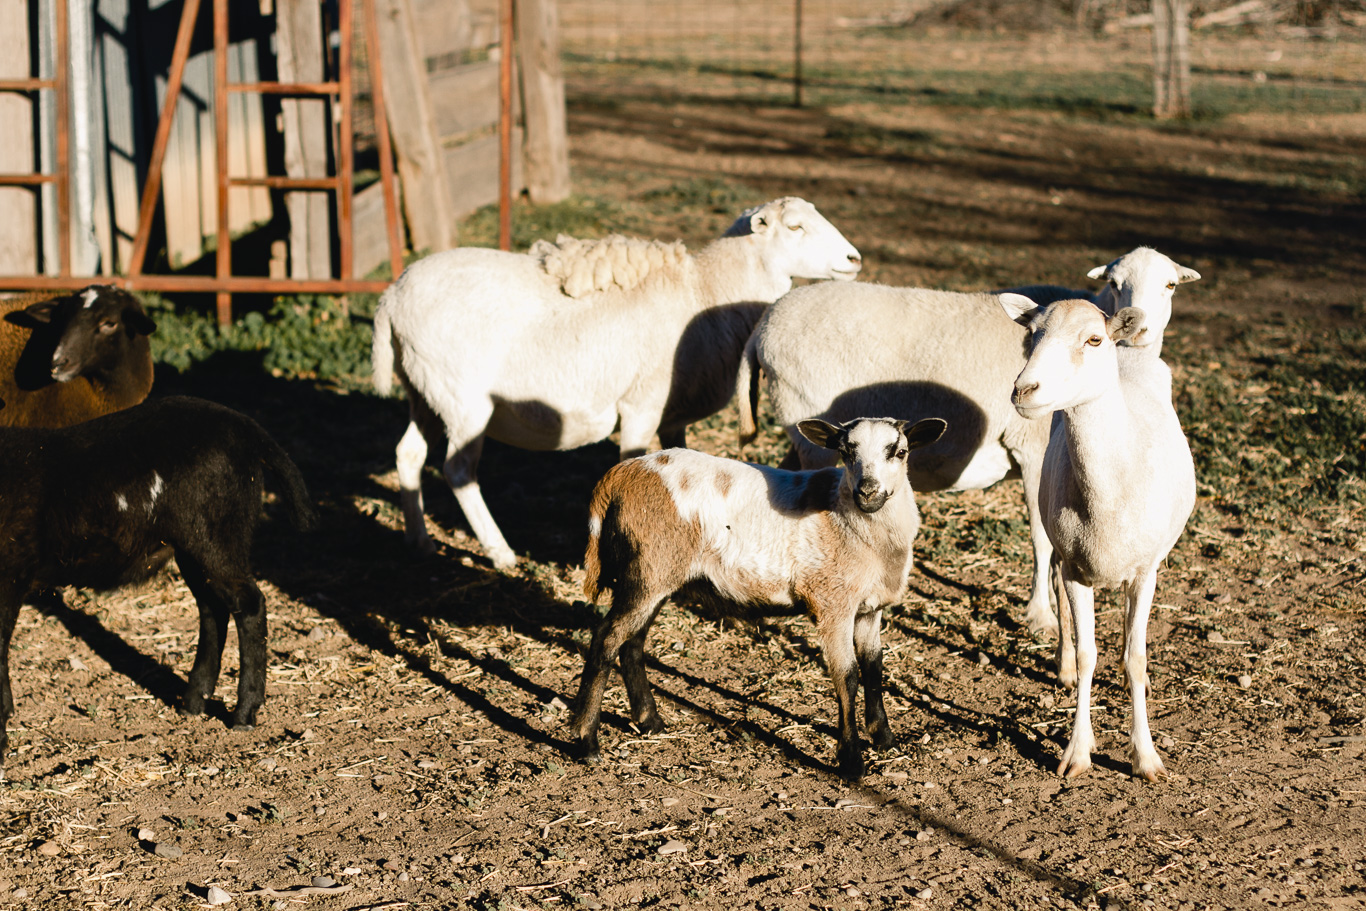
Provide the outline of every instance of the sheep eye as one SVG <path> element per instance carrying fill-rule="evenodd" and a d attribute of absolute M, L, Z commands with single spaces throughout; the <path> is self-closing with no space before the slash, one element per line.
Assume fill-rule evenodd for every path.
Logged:
<path fill-rule="evenodd" d="M 1115 279 L 1111 278 L 1109 281 L 1110 286 L 1116 289 L 1120 288 L 1119 287 L 1119 282 Z"/>
<path fill-rule="evenodd" d="M 1095 347 L 1100 345 L 1102 341 L 1101 337 L 1098 335 L 1093 335 L 1086 341 L 1086 345 L 1090 346 Z"/>
<path fill-rule="evenodd" d="M 1169 290 L 1174 290 L 1177 283 L 1173 281 L 1171 281 L 1166 284 L 1166 288 Z"/>
<path fill-rule="evenodd" d="M 118 327 L 118 323 L 114 321 L 107 321 L 102 323 L 101 323 L 99 328 L 101 332 L 107 334 L 115 331 Z"/>
<path fill-rule="evenodd" d="M 907 455 L 907 449 L 899 449 L 896 453 L 895 458 L 899 460 L 904 460 Z"/>

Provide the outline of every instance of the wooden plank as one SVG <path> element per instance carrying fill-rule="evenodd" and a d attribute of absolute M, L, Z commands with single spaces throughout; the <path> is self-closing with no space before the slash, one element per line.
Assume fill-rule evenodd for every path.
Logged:
<path fill-rule="evenodd" d="M 447 179 L 451 189 L 451 207 L 457 218 L 462 218 L 480 207 L 498 202 L 499 141 L 496 134 L 480 138 L 466 144 L 445 149 L 444 156 Z M 512 186 L 514 197 L 523 186 L 523 170 L 520 150 L 522 146 L 522 129 L 513 128 Z"/>
<path fill-rule="evenodd" d="M 354 196 L 353 221 L 354 269 L 357 276 L 365 276 L 389 260 L 389 247 L 382 184 L 375 182 Z"/>
<path fill-rule="evenodd" d="M 404 210 L 415 249 L 434 252 L 452 247 L 456 242 L 456 219 L 453 214 L 445 166 L 436 134 L 425 69 L 415 30 L 410 0 L 376 0 L 377 14 L 384 74 L 384 96 L 403 187 Z"/>
<path fill-rule="evenodd" d="M 474 21 L 468 0 L 414 0 L 412 7 L 424 63 L 430 71 L 434 65 L 439 68 L 455 63 L 465 62 L 472 47 L 474 35 Z"/>
<path fill-rule="evenodd" d="M 281 82 L 320 82 L 325 77 L 320 3 L 315 0 L 276 0 L 277 64 Z M 331 277 L 332 272 L 329 206 L 328 194 L 319 192 L 289 192 L 284 195 L 290 224 L 289 261 L 290 276 L 299 279 Z M 322 99 L 285 99 L 281 99 L 286 173 L 289 177 L 328 177 L 327 138 L 328 101 Z"/>
<path fill-rule="evenodd" d="M 0 275 L 36 274 L 38 265 L 36 193 L 27 188 L 7 187 L 0 190 Z M 4 142 L 0 142 L 0 174 L 29 173 L 35 172 L 33 132 L 34 109 L 31 95 L 5 92 L 0 94 L 0 122 L 5 124 Z M 28 21 L 28 3 L 23 0 L 6 0 L 0 3 L 0 78 L 27 78 L 31 76 Z"/>
<path fill-rule="evenodd" d="M 496 60 L 477 63 L 435 72 L 429 74 L 429 85 L 434 117 L 435 130 L 438 137 L 446 138 L 497 124 L 499 116 L 499 65 Z"/>
<path fill-rule="evenodd" d="M 566 198 L 571 191 L 564 82 L 561 64 L 557 0 L 518 0 L 516 29 L 525 115 L 525 141 L 524 154 L 527 192 L 531 201 L 538 204 L 558 202 Z"/>

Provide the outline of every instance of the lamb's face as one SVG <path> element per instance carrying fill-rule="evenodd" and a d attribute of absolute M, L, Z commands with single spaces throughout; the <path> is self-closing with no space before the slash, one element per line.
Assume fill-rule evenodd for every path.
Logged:
<path fill-rule="evenodd" d="M 798 426 L 799 431 L 817 445 L 839 452 L 845 469 L 842 487 L 849 492 L 858 508 L 865 513 L 876 513 L 895 495 L 912 496 L 906 471 L 906 461 L 909 451 L 932 443 L 941 436 L 946 426 L 945 421 L 930 417 L 908 427 L 908 422 L 885 418 L 861 418 L 838 426 L 819 420 L 802 421 Z"/>
<path fill-rule="evenodd" d="M 1117 300 L 1114 313 L 1129 306 L 1140 309 L 1146 316 L 1143 326 L 1126 344 L 1137 347 L 1143 347 L 1159 341 L 1171 317 L 1173 292 L 1178 284 L 1200 279 L 1200 273 L 1176 263 L 1168 257 L 1149 247 L 1140 247 L 1106 265 L 1091 270 L 1087 275 L 1094 279 L 1104 279 Z"/>
<path fill-rule="evenodd" d="M 1031 419 L 1045 417 L 1056 411 L 1093 400 L 1114 384 L 1117 368 L 1116 343 L 1141 331 L 1145 315 L 1135 308 L 1128 308 L 1109 318 L 1098 308 L 1086 300 L 1059 301 L 1044 308 L 1035 308 L 1029 315 L 1029 327 L 1033 336 L 1033 348 L 1025 367 L 1017 378 L 1011 399 L 1020 415 Z M 1019 295 L 1001 295 L 1003 299 Z"/>
<path fill-rule="evenodd" d="M 773 272 L 793 277 L 852 281 L 861 269 L 861 256 L 855 247 L 807 201 L 792 196 L 768 203 L 749 215 L 750 232 L 761 237 L 764 243 L 764 257 Z"/>

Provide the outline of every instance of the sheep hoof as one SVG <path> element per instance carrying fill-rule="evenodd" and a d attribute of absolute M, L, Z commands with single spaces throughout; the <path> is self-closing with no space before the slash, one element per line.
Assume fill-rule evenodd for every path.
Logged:
<path fill-rule="evenodd" d="M 851 783 L 859 783 L 864 775 L 864 763 L 860 752 L 856 745 L 851 751 L 841 750 L 838 759 L 839 772 L 842 778 Z"/>
<path fill-rule="evenodd" d="M 1155 753 L 1149 757 L 1141 757 L 1134 755 L 1131 760 L 1132 766 L 1132 772 L 1135 778 L 1139 778 L 1151 783 L 1170 777 L 1160 758 Z"/>
<path fill-rule="evenodd" d="M 1065 752 L 1056 773 L 1066 778 L 1075 778 L 1089 771 L 1092 765 L 1090 760 L 1089 751 L 1075 750 L 1070 746 Z"/>
<path fill-rule="evenodd" d="M 660 734 L 666 731 L 666 725 L 657 714 L 651 717 L 637 721 L 636 725 L 643 735 L 655 735 Z"/>
<path fill-rule="evenodd" d="M 869 731 L 870 738 L 875 748 L 880 751 L 885 751 L 891 749 L 895 744 L 895 738 L 887 725 L 882 725 Z"/>
<path fill-rule="evenodd" d="M 580 761 L 590 765 L 598 765 L 602 763 L 603 759 L 601 751 L 597 743 L 589 744 L 581 742 L 576 745 L 574 752 L 576 756 Z"/>
<path fill-rule="evenodd" d="M 1026 615 L 1026 624 L 1031 634 L 1037 637 L 1057 637 L 1061 631 L 1057 617 L 1051 611 L 1046 609 L 1041 611 L 1029 611 Z"/>
<path fill-rule="evenodd" d="M 498 549 L 493 549 L 488 551 L 488 556 L 494 568 L 500 571 L 506 571 L 515 567 L 517 562 L 517 558 L 514 552 L 509 548 L 502 548 Z"/>

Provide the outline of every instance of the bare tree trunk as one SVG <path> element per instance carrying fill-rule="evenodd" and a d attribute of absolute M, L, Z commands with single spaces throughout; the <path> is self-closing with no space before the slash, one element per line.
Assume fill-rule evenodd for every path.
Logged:
<path fill-rule="evenodd" d="M 1190 113 L 1189 8 L 1190 0 L 1152 0 L 1154 73 L 1154 116 L 1160 119 L 1188 117 Z"/>

